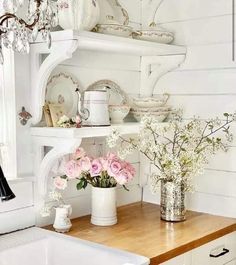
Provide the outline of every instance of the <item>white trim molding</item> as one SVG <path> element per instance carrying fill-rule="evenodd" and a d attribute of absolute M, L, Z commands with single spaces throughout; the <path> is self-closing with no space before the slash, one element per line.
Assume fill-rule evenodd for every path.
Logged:
<path fill-rule="evenodd" d="M 1 124 L 0 129 L 0 151 L 1 163 L 3 167 L 4 172 L 7 179 L 15 179 L 17 176 L 17 158 L 16 147 L 17 149 L 16 140 L 16 109 L 15 86 L 15 63 L 14 52 L 8 49 L 3 48 L 4 60 L 4 64 L 0 66 L 0 120 Z"/>

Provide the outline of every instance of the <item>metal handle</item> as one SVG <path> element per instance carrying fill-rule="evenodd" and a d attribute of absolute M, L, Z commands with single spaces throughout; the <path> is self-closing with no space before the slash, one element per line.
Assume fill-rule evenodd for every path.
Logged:
<path fill-rule="evenodd" d="M 220 253 L 216 255 L 210 254 L 209 256 L 213 258 L 217 258 L 225 255 L 228 253 L 229 253 L 229 249 L 223 248 L 223 251 Z"/>

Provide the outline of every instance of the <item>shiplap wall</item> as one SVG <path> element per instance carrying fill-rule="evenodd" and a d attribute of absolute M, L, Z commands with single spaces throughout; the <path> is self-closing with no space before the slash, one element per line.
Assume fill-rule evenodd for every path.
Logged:
<path fill-rule="evenodd" d="M 232 0 L 165 0 L 161 5 L 155 17 L 155 21 L 165 28 L 175 33 L 175 44 L 187 45 L 187 55 L 185 63 L 177 70 L 166 75 L 156 85 L 154 93 L 159 94 L 166 92 L 171 94 L 170 104 L 178 108 L 183 108 L 185 118 L 190 118 L 194 115 L 204 118 L 214 117 L 220 115 L 224 112 L 232 112 L 236 110 L 236 63 L 232 62 L 231 37 L 232 28 L 231 23 L 231 15 L 232 11 L 231 6 Z M 188 199 L 189 208 L 199 211 L 228 216 L 236 217 L 236 144 L 234 143 L 227 154 L 220 154 L 213 158 L 211 162 L 208 166 L 204 174 L 195 178 L 196 188 L 196 192 L 190 195 Z M 145 189 L 145 199 L 148 201 L 159 201 L 157 196 L 153 196 L 148 189 Z M 144 24 L 149 13 L 144 10 Z M 144 8 L 146 8 L 147 0 L 143 0 Z M 233 133 L 236 135 L 235 127 L 232 127 Z M 157 4 L 160 2 L 156 0 Z"/>

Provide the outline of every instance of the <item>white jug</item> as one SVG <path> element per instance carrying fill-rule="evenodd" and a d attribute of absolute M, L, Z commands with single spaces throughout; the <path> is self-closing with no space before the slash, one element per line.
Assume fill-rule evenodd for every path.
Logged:
<path fill-rule="evenodd" d="M 108 105 L 108 94 L 106 90 L 95 90 L 97 91 L 92 90 L 88 90 L 84 92 L 84 108 L 89 110 L 89 117 L 85 122 L 84 120 L 83 125 L 90 126 L 109 126 L 110 124 L 109 114 Z"/>
<path fill-rule="evenodd" d="M 72 226 L 70 219 L 70 217 L 72 213 L 72 209 L 71 205 L 63 205 L 56 208 L 55 207 L 56 212 L 55 219 L 53 226 L 56 232 L 62 233 L 69 232 L 69 231 Z"/>
<path fill-rule="evenodd" d="M 63 29 L 84 30 L 90 31 L 91 30 L 95 27 L 99 20 L 100 14 L 100 9 L 97 0 L 59 0 L 58 3 L 59 10 L 58 13 L 59 20 L 59 24 Z"/>

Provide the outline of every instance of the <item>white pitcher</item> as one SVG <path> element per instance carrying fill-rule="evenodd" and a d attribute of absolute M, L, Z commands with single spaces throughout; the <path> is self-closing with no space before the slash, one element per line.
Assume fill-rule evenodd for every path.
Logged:
<path fill-rule="evenodd" d="M 91 30 L 95 27 L 99 20 L 100 14 L 100 9 L 97 0 L 59 0 L 58 3 L 59 10 L 58 14 L 59 20 L 59 24 L 63 29 L 84 30 L 90 31 Z"/>
<path fill-rule="evenodd" d="M 55 207 L 56 212 L 55 219 L 53 226 L 56 232 L 62 233 L 69 232 L 69 231 L 72 226 L 70 219 L 70 217 L 72 213 L 72 209 L 71 205 L 63 205 L 56 208 Z"/>

